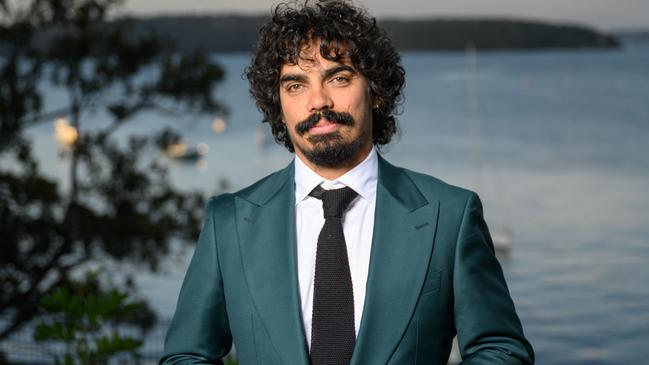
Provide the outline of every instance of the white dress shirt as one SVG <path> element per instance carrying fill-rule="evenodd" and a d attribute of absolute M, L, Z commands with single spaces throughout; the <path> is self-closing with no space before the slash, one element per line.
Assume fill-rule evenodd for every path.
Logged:
<path fill-rule="evenodd" d="M 318 236 L 324 224 L 322 201 L 308 195 L 319 184 L 325 189 L 334 189 L 348 186 L 359 194 L 351 203 L 342 221 L 350 268 L 353 289 L 355 332 L 357 336 L 360 326 L 365 298 L 373 231 L 378 172 L 378 157 L 373 147 L 365 160 L 336 180 L 328 180 L 318 175 L 296 156 L 295 161 L 296 227 L 297 239 L 297 263 L 303 326 L 309 348 L 311 344 L 311 333 L 316 253 Z"/>

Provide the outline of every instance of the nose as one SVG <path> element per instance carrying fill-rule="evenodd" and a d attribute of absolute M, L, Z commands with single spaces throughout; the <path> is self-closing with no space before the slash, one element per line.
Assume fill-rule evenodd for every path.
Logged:
<path fill-rule="evenodd" d="M 309 92 L 309 98 L 307 107 L 309 112 L 315 112 L 326 108 L 333 109 L 333 102 L 328 92 L 324 87 L 320 86 L 316 86 L 311 88 Z"/>

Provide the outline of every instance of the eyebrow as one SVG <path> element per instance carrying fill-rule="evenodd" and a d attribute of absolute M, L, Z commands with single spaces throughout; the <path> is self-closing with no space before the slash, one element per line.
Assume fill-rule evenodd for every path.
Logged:
<path fill-rule="evenodd" d="M 330 77 L 340 72 L 344 72 L 345 71 L 349 72 L 353 74 L 357 74 L 357 71 L 349 65 L 342 64 L 337 66 L 336 66 L 329 69 L 325 70 L 324 75 L 325 79 Z"/>
<path fill-rule="evenodd" d="M 334 75 L 341 72 L 349 72 L 357 75 L 357 71 L 349 65 L 342 64 L 337 66 L 330 68 L 324 71 L 323 75 L 325 79 L 329 78 Z M 305 82 L 307 78 L 303 75 L 299 74 L 284 74 L 280 79 L 279 83 L 282 84 L 293 81 L 298 82 Z"/>
<path fill-rule="evenodd" d="M 280 79 L 280 84 L 283 84 L 287 82 L 294 81 L 299 82 L 303 82 L 307 79 L 302 75 L 296 74 L 285 74 L 287 75 L 283 75 Z"/>

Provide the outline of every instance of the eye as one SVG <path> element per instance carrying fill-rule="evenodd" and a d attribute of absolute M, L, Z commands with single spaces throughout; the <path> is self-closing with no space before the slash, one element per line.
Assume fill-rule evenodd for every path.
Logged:
<path fill-rule="evenodd" d="M 303 85 L 299 83 L 294 83 L 286 86 L 286 90 L 291 93 L 297 92 L 301 90 L 303 87 Z"/>
<path fill-rule="evenodd" d="M 331 82 L 336 85 L 343 86 L 349 84 L 349 83 L 351 79 L 350 77 L 342 75 L 337 75 L 333 77 L 332 76 Z"/>

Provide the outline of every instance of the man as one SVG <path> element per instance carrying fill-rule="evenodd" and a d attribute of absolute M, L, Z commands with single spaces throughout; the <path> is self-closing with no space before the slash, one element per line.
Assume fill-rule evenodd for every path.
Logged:
<path fill-rule="evenodd" d="M 404 83 L 404 71 L 388 38 L 363 11 L 341 0 L 275 7 L 272 19 L 260 30 L 260 40 L 247 73 L 252 94 L 277 140 L 296 155 L 291 165 L 236 193 L 212 198 L 208 204 L 204 226 L 180 294 L 177 309 L 166 339 L 163 364 L 219 364 L 234 343 L 240 364 L 446 364 L 456 332 L 464 364 L 533 364 L 534 355 L 519 322 L 475 194 L 421 174 L 393 166 L 376 153 L 377 148 L 389 142 L 396 129 L 394 114 Z"/>

